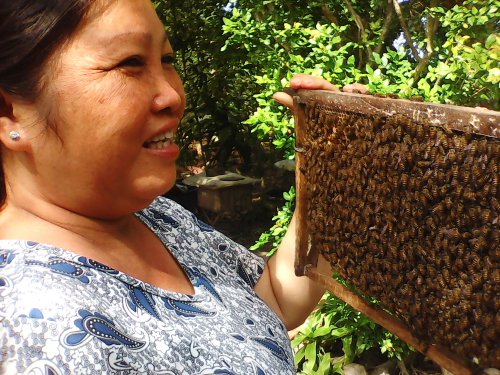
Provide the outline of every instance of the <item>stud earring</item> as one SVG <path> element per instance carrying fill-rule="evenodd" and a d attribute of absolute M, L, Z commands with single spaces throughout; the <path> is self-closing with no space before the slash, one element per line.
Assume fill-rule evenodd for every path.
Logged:
<path fill-rule="evenodd" d="M 21 136 L 18 132 L 14 131 L 11 131 L 9 134 L 9 138 L 10 136 L 11 140 L 16 141 L 20 139 L 21 137 Z"/>

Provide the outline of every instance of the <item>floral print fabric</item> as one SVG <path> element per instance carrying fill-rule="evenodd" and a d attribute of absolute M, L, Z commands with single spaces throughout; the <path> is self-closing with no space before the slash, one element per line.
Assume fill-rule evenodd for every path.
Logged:
<path fill-rule="evenodd" d="M 66 250 L 45 244 L 13 240 L 0 240 L 0 374 L 49 375 L 78 374 L 124 374 L 207 375 L 215 374 L 256 375 L 295 375 L 293 356 L 285 327 L 272 310 L 252 291 L 264 268 L 263 260 L 200 221 L 192 214 L 170 200 L 158 198 L 151 206 L 136 214 L 160 239 L 179 262 L 192 282 L 195 292 L 192 296 L 169 291 L 150 285 L 104 265 Z"/>

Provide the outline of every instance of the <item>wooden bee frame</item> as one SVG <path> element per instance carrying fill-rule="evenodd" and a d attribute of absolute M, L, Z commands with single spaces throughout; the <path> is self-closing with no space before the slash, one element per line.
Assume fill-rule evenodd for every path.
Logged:
<path fill-rule="evenodd" d="M 451 138 L 441 141 L 448 143 L 450 139 L 454 137 L 453 132 L 462 134 L 464 138 L 470 140 L 472 136 L 486 139 L 477 141 L 482 145 L 489 141 L 496 142 L 493 150 L 500 150 L 500 143 L 497 139 L 500 135 L 500 113 L 488 110 L 394 99 L 358 94 L 337 93 L 328 91 L 314 90 L 295 90 L 289 89 L 288 93 L 294 96 L 294 107 L 296 123 L 296 169 L 297 203 L 296 213 L 297 217 L 297 234 L 295 268 L 297 275 L 301 276 L 305 275 L 325 287 L 334 294 L 393 333 L 455 375 L 470 375 L 489 367 L 500 367 L 489 365 L 485 360 L 479 366 L 476 361 L 459 354 L 448 346 L 430 337 L 423 335 L 414 328 L 410 327 L 403 313 L 404 309 L 395 309 L 400 313 L 396 314 L 386 305 L 382 306 L 370 302 L 360 294 L 354 292 L 336 280 L 330 275 L 326 275 L 319 272 L 317 267 L 319 254 L 328 255 L 328 245 L 325 226 L 323 232 L 309 222 L 309 211 L 311 207 L 312 193 L 307 190 L 311 185 L 311 177 L 309 167 L 314 164 L 308 164 L 313 148 L 310 131 L 314 128 L 316 120 L 312 119 L 311 110 L 320 117 L 339 112 L 358 115 L 369 120 L 383 122 L 396 116 L 403 118 L 418 126 L 417 132 L 430 127 L 432 133 L 441 132 L 449 134 Z M 494 175 L 483 186 L 494 184 L 494 197 L 487 198 L 494 203 L 483 215 L 485 219 L 491 221 L 488 228 L 494 232 L 486 237 L 491 241 L 496 241 L 495 246 L 500 244 L 499 218 L 500 214 L 500 195 L 497 191 L 499 169 L 493 164 L 499 164 L 492 161 L 487 165 L 492 165 Z M 484 253 L 478 239 L 475 243 L 474 239 L 468 239 L 471 247 L 465 249 L 469 257 L 477 257 L 470 261 L 482 265 L 484 261 L 492 262 L 492 273 L 488 272 L 483 276 L 500 280 L 500 263 L 491 261 L 488 255 L 486 261 L 479 256 Z M 459 248 L 463 255 L 464 248 L 458 242 L 456 231 L 450 225 L 439 229 L 439 236 L 443 237 L 443 241 L 451 241 L 453 249 Z M 449 198 L 443 198 L 442 203 L 432 205 L 432 218 L 439 214 L 444 217 L 446 213 L 438 210 L 455 210 Z M 352 284 L 360 290 L 356 284 L 356 278 L 349 277 L 349 265 L 357 267 L 360 258 L 346 259 L 342 258 L 345 264 L 343 278 Z M 444 191 L 447 186 L 457 181 L 458 169 L 454 165 L 452 171 L 442 173 L 452 179 L 451 183 L 438 187 Z M 396 182 L 400 189 L 410 183 L 412 176 L 405 172 Z M 469 177 L 462 177 L 461 184 L 466 186 L 466 197 L 477 196 L 477 192 L 467 190 L 467 182 Z M 451 277 L 444 271 L 445 265 L 440 268 L 439 281 L 443 283 Z M 477 145 L 471 141 L 462 153 L 476 151 Z M 335 131 L 328 136 L 328 144 L 335 145 L 337 141 Z M 468 320 L 455 315 L 454 324 L 464 325 Z M 446 163 L 445 157 L 438 158 L 434 161 L 429 161 L 429 168 L 440 162 Z M 401 129 L 397 128 L 388 136 L 403 137 Z M 334 269 L 339 268 L 338 263 L 331 261 L 338 258 L 336 254 L 330 258 L 330 263 Z M 335 195 L 330 193 L 331 199 L 327 204 L 336 208 Z M 474 317 L 480 319 L 480 308 L 476 306 L 473 310 Z M 453 186 L 453 194 L 459 196 L 458 190 L 462 191 L 463 186 Z M 345 137 L 356 137 L 355 130 L 348 133 L 343 133 Z M 427 198 L 423 194 L 411 192 L 425 202 Z M 473 180 L 480 178 L 479 173 L 472 171 L 471 175 Z M 483 316 L 484 320 L 488 319 L 487 326 L 492 324 L 490 316 Z M 397 208 L 402 212 L 406 209 L 411 210 L 408 203 L 405 207 Z M 331 186 L 327 183 L 317 189 L 327 189 Z M 424 164 L 428 162 L 423 156 L 418 163 Z M 319 245 L 317 238 L 323 236 L 323 243 Z M 466 294 L 471 296 L 472 292 L 465 286 Z M 431 192 L 427 190 L 430 200 L 434 199 Z M 346 210 L 355 211 L 359 207 L 351 207 Z M 432 220 L 428 219 L 430 225 L 440 225 L 441 223 L 433 224 Z M 416 282 L 420 285 L 423 281 L 420 277 Z M 396 238 L 397 233 L 396 229 L 391 238 Z M 335 123 L 331 123 L 331 129 L 336 128 Z M 500 343 L 500 335 L 495 333 L 497 339 Z M 499 151 L 492 151 L 497 158 Z M 494 215 L 495 219 L 490 220 L 488 216 Z M 362 292 L 366 295 L 370 294 L 361 288 Z M 498 363 L 500 358 L 496 358 L 493 362 Z M 373 152 L 373 146 L 366 152 Z M 459 271 L 462 278 L 465 271 Z M 393 285 L 385 285 L 389 290 Z M 325 215 L 323 211 L 316 216 Z M 389 271 L 391 265 L 385 265 Z M 426 252 L 425 245 L 421 250 Z M 426 146 L 431 150 L 434 146 Z M 449 150 L 447 156 L 452 157 Z M 445 260 L 451 258 L 444 255 Z M 326 172 L 336 172 L 332 169 Z M 382 265 L 384 260 L 378 260 Z M 425 233 L 422 228 L 420 234 Z M 330 159 L 326 158 L 321 159 L 325 161 Z M 449 293 L 452 298 L 452 289 Z M 439 169 L 435 174 L 441 173 Z M 446 300 L 444 296 L 441 303 Z M 410 142 L 404 147 L 409 147 Z M 395 181 L 395 176 L 390 177 Z M 322 250 L 317 250 L 323 245 Z M 458 284 L 463 287 L 463 282 Z M 392 202 L 386 205 L 392 206 Z M 414 303 L 420 304 L 419 300 Z M 478 253 L 471 255 L 474 251 Z"/>

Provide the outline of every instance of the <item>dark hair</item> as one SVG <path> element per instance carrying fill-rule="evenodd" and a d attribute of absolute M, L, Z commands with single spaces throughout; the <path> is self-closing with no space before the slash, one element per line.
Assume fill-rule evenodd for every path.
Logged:
<path fill-rule="evenodd" d="M 32 100 L 36 98 L 42 88 L 40 84 L 49 58 L 56 49 L 75 32 L 95 0 L 0 0 L 0 88 L 9 93 L 25 99 Z"/>
<path fill-rule="evenodd" d="M 36 100 L 43 89 L 43 79 L 49 65 L 50 58 L 54 53 L 77 29 L 89 11 L 91 7 L 97 0 L 0 0 L 0 88 L 5 92 L 18 98 L 32 102 Z M 5 187 L 3 167 L 0 172 L 0 205 L 5 201 Z"/>

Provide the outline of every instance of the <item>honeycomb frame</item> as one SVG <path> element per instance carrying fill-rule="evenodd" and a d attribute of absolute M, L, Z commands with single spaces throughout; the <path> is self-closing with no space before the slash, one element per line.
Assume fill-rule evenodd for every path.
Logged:
<path fill-rule="evenodd" d="M 491 367 L 500 368 L 500 202 L 499 174 L 500 153 L 500 113 L 489 110 L 317 90 L 288 90 L 293 95 L 296 124 L 297 243 L 295 264 L 297 275 L 306 275 L 456 375 L 469 375 Z M 318 254 L 324 255 L 337 273 L 361 293 L 356 293 L 317 269 Z M 375 297 L 381 304 L 372 304 L 364 296 Z"/>

